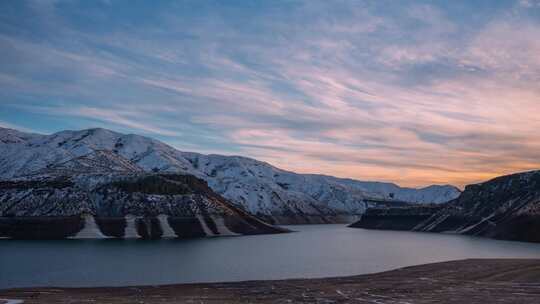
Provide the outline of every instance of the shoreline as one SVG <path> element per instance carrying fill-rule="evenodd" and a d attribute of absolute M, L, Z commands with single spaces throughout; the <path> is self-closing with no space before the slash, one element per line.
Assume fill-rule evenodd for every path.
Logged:
<path fill-rule="evenodd" d="M 17 300 L 21 303 L 68 303 L 88 301 L 113 304 L 128 303 L 273 303 L 462 303 L 483 303 L 496 300 L 500 303 L 540 303 L 540 259 L 467 259 L 405 267 L 378 273 L 353 276 L 311 279 L 288 279 L 284 280 L 178 284 L 155 286 L 105 287 L 91 288 L 20 288 L 0 290 L 0 304 L 8 303 L 3 299 Z"/>

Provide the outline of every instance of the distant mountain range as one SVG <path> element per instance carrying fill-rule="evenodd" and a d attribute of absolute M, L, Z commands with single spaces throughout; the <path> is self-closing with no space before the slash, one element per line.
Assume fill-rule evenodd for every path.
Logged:
<path fill-rule="evenodd" d="M 11 129 L 0 128 L 0 178 L 5 182 L 13 181 L 52 180 L 67 177 L 78 187 L 84 184 L 87 190 L 98 184 L 103 184 L 105 180 L 112 182 L 125 176 L 143 177 L 148 175 L 173 174 L 188 175 L 206 181 L 211 190 L 223 197 L 238 208 L 272 223 L 286 224 L 350 222 L 364 212 L 368 206 L 389 206 L 410 203 L 443 203 L 460 196 L 460 191 L 452 186 L 431 186 L 421 189 L 403 188 L 391 183 L 367 182 L 322 175 L 300 174 L 279 169 L 267 163 L 240 156 L 207 155 L 180 151 L 157 140 L 133 134 L 123 134 L 104 129 L 92 129 L 76 131 L 64 131 L 48 135 L 26 133 Z M 0 200 L 0 216 L 28 214 L 29 210 L 22 210 L 12 198 L 6 198 L 5 191 Z M 41 214 L 48 207 L 42 204 L 32 213 Z M 100 208 L 88 210 L 92 212 L 102 212 Z"/>
<path fill-rule="evenodd" d="M 430 232 L 444 232 L 488 237 L 502 239 L 535 242 L 540 242 L 540 170 L 498 177 L 486 182 L 467 186 L 462 194 L 456 199 L 444 204 L 428 206 L 411 206 L 396 208 L 369 208 L 359 221 L 350 226 L 354 227 L 373 229 L 408 230 Z"/>

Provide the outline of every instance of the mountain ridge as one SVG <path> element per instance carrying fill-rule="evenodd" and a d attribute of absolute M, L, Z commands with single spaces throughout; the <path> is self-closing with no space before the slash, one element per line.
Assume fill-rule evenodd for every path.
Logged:
<path fill-rule="evenodd" d="M 300 174 L 278 168 L 268 163 L 242 156 L 229 156 L 180 151 L 160 141 L 147 137 L 134 134 L 125 134 L 101 128 L 96 128 L 81 130 L 66 130 L 47 135 L 21 132 L 16 130 L 0 128 L 0 178 L 8 179 L 33 174 L 50 166 L 85 156 L 97 151 L 106 151 L 122 158 L 146 172 L 165 173 L 181 173 L 190 174 L 207 181 L 212 189 L 243 209 L 274 223 L 320 223 L 350 221 L 365 210 L 371 204 L 365 200 L 374 198 L 385 202 L 400 201 L 415 203 L 441 203 L 457 197 L 461 191 L 453 186 L 428 186 L 420 189 L 404 188 L 392 183 L 376 182 L 368 182 L 317 174 Z"/>
<path fill-rule="evenodd" d="M 83 173 L 72 172 L 66 176 L 64 171 L 54 170 L 30 177 L 0 182 L 0 238 L 31 239 L 98 238 L 143 238 L 147 239 L 168 238 L 186 238 L 228 235 L 245 235 L 288 232 L 288 230 L 272 226 L 241 210 L 210 189 L 206 182 L 191 175 L 146 173 L 142 172 L 102 171 L 102 168 L 97 168 L 91 172 Z"/>
<path fill-rule="evenodd" d="M 444 204 L 429 207 L 423 206 L 414 206 L 399 208 L 378 208 L 368 209 L 358 222 L 351 225 L 352 227 L 374 229 L 406 230 L 428 232 L 441 232 L 481 236 L 502 239 L 535 242 L 540 242 L 540 236 L 538 232 L 540 228 L 540 170 L 534 170 L 500 176 L 481 183 L 466 186 L 461 195 L 457 198 Z"/>

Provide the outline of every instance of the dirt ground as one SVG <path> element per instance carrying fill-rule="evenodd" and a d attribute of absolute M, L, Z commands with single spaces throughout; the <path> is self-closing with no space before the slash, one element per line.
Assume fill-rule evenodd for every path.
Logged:
<path fill-rule="evenodd" d="M 110 288 L 37 288 L 4 290 L 0 291 L 0 304 L 63 303 L 108 303 L 112 304 L 129 303 L 262 303 L 375 303 L 379 304 L 464 303 L 540 303 L 540 259 L 470 259 L 409 267 L 381 273 L 339 278 L 265 281 L 255 281 L 228 283 L 191 284 L 156 286 Z"/>

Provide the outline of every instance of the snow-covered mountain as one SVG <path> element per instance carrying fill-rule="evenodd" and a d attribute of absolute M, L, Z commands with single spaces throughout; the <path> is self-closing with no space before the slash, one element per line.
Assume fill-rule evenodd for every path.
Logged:
<path fill-rule="evenodd" d="M 355 216 L 362 214 L 369 204 L 400 202 L 423 203 L 442 203 L 455 198 L 461 193 L 454 186 L 432 186 L 420 189 L 403 188 L 391 183 L 365 182 L 322 175 L 300 174 L 279 169 L 267 163 L 239 156 L 206 155 L 190 152 L 183 152 L 161 142 L 147 137 L 130 134 L 123 134 L 104 129 L 92 129 L 76 131 L 64 131 L 49 135 L 32 134 L 9 129 L 0 128 L 0 178 L 5 179 L 41 174 L 53 167 L 57 170 L 73 169 L 84 170 L 85 166 L 109 167 L 111 162 L 127 171 L 163 172 L 191 174 L 207 181 L 209 186 L 216 192 L 247 211 L 274 223 L 315 223 L 351 221 Z M 92 159 L 85 157 L 92 154 Z"/>

